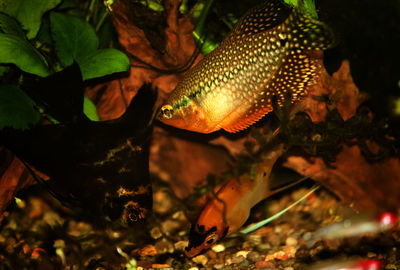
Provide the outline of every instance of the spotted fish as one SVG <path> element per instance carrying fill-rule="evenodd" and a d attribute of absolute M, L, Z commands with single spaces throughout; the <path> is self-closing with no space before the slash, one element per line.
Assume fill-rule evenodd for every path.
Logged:
<path fill-rule="evenodd" d="M 333 43 L 333 35 L 331 30 L 323 23 L 313 18 L 305 11 L 301 0 L 295 8 L 290 7 L 281 0 L 269 0 L 247 12 L 243 18 L 239 21 L 219 47 L 209 54 L 192 69 L 186 73 L 183 79 L 161 107 L 158 117 L 163 123 L 179 128 L 202 133 L 209 133 L 222 129 L 232 133 L 245 129 L 274 109 L 274 105 L 282 106 L 288 101 L 295 102 L 307 93 L 307 88 L 315 83 L 321 66 L 322 50 L 329 48 Z"/>

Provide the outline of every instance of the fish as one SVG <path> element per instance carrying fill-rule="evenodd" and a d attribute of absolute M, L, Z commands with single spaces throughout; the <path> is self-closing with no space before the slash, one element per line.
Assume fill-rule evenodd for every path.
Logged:
<path fill-rule="evenodd" d="M 328 26 L 314 18 L 306 12 L 301 0 L 294 9 L 280 0 L 269 0 L 249 10 L 216 49 L 206 56 L 194 67 L 187 72 L 161 107 L 156 118 L 163 123 L 178 128 L 200 133 L 211 133 L 222 129 L 228 132 L 234 133 L 245 129 L 279 106 L 296 102 L 303 96 L 307 95 L 307 89 L 316 83 L 322 66 L 322 51 L 331 47 L 335 44 L 334 34 Z"/>
<path fill-rule="evenodd" d="M 398 223 L 398 218 L 396 214 L 389 212 L 385 212 L 376 217 L 366 213 L 358 214 L 344 220 L 322 228 L 317 231 L 311 236 L 307 233 L 304 237 L 309 247 L 313 246 L 315 242 L 321 239 L 328 240 L 340 239 L 348 237 L 352 237 L 361 236 L 367 234 L 375 234 L 394 228 Z"/>
<path fill-rule="evenodd" d="M 20 159 L 26 165 L 28 170 L 49 192 L 81 217 L 99 226 L 114 224 L 129 228 L 133 227 L 137 228 L 143 226 L 152 211 L 152 189 L 149 170 L 149 152 L 154 112 L 153 106 L 156 100 L 157 94 L 154 88 L 149 84 L 143 85 L 133 99 L 122 116 L 116 119 L 107 121 L 92 121 L 85 116 L 83 112 L 84 85 L 78 64 L 74 64 L 45 78 L 36 80 L 23 88 L 37 104 L 41 104 L 47 114 L 56 118 L 59 123 L 55 124 L 39 124 L 27 130 L 17 130 L 10 128 L 6 128 L 0 131 L 0 141 Z M 42 181 L 33 169 L 41 172 L 49 177 L 50 181 Z"/>
<path fill-rule="evenodd" d="M 196 221 L 192 226 L 189 233 L 189 243 L 185 250 L 186 256 L 193 257 L 203 252 L 228 235 L 236 231 L 245 223 L 249 216 L 251 208 L 262 200 L 281 190 L 280 188 L 276 190 L 271 191 L 269 187 L 268 181 L 272 168 L 276 161 L 284 153 L 284 149 L 281 144 L 273 151 L 271 151 L 262 158 L 262 162 L 258 163 L 257 174 L 252 180 L 248 175 L 245 175 L 238 180 L 234 179 L 230 179 L 207 204 Z"/>
<path fill-rule="evenodd" d="M 378 270 L 382 269 L 382 262 L 376 259 L 362 258 L 355 258 L 357 259 L 337 260 L 328 260 L 320 262 L 314 264 L 300 269 L 307 270 Z"/>

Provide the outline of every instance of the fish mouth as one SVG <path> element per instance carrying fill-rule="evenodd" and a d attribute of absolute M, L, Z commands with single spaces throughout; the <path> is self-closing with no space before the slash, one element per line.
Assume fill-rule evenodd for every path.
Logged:
<path fill-rule="evenodd" d="M 189 243 L 187 247 L 185 249 L 185 253 L 187 257 L 193 257 L 205 251 L 205 249 L 203 245 L 207 236 L 214 232 L 218 231 L 217 230 L 216 226 L 213 227 L 206 231 L 204 225 L 193 224 L 191 227 L 189 234 Z"/>
<path fill-rule="evenodd" d="M 205 252 L 213 245 L 218 241 L 224 238 L 227 234 L 229 230 L 229 226 L 227 226 L 221 235 L 217 232 L 217 228 L 215 225 L 206 231 L 204 225 L 193 224 L 190 230 L 189 235 L 189 243 L 185 250 L 185 255 L 190 258 L 196 256 Z M 206 239 L 212 234 L 216 234 L 217 236 L 216 240 L 211 243 L 206 243 Z"/>
<path fill-rule="evenodd" d="M 206 250 L 200 250 L 193 249 L 189 250 L 190 251 L 186 250 L 184 251 L 185 255 L 189 258 L 192 258 L 198 255 L 199 255 L 205 251 Z"/>

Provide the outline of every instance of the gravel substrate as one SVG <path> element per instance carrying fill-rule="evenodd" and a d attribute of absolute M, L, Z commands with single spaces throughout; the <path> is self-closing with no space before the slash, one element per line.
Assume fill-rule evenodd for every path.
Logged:
<path fill-rule="evenodd" d="M 357 258 L 381 259 L 385 269 L 398 269 L 400 265 L 399 239 L 400 231 L 398 227 L 386 232 L 367 236 L 316 242 L 313 246 L 308 247 L 304 237 L 324 226 L 340 221 L 346 216 L 352 215 L 353 209 L 339 202 L 328 191 L 320 190 L 279 218 L 252 233 L 245 235 L 233 235 L 225 239 L 203 254 L 191 259 L 184 256 L 183 251 L 187 243 L 187 234 L 190 224 L 182 209 L 182 202 L 173 197 L 166 189 L 156 189 L 154 195 L 154 218 L 148 223 L 148 233 L 114 228 L 100 229 L 64 211 L 58 203 L 42 192 L 37 192 L 37 187 L 32 190 L 28 190 L 20 195 L 21 200 L 10 207 L 0 231 L 0 269 L 7 269 L 192 269 L 282 269 L 286 270 L 299 269 L 310 269 L 307 265 L 326 260 L 338 261 Z M 281 210 L 307 192 L 308 187 L 302 187 L 269 199 L 255 207 L 250 219 L 256 221 Z"/>

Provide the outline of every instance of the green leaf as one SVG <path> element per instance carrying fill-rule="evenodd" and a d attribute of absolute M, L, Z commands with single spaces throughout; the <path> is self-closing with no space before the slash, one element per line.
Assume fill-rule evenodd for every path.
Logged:
<path fill-rule="evenodd" d="M 95 105 L 90 99 L 85 96 L 84 95 L 83 110 L 83 111 L 88 118 L 93 121 L 98 121 L 100 120 L 98 115 L 96 106 Z"/>
<path fill-rule="evenodd" d="M 0 76 L 3 76 L 4 74 L 5 73 L 9 70 L 9 66 L 1 65 L 0 66 Z"/>
<path fill-rule="evenodd" d="M 104 49 L 98 50 L 93 53 L 83 60 L 78 62 L 80 66 L 83 80 L 86 80 L 94 78 L 100 77 L 114 73 L 128 71 L 130 67 L 130 62 L 128 57 L 123 53 L 115 49 L 110 48 L 108 49 Z"/>
<path fill-rule="evenodd" d="M 17 36 L 9 34 L 0 34 L 0 63 L 11 63 L 16 65 L 22 70 L 26 72 L 34 74 L 43 77 L 50 75 L 45 58 L 26 40 Z"/>
<path fill-rule="evenodd" d="M 25 37 L 25 35 L 18 21 L 16 20 L 12 17 L 6 14 L 2 13 L 0 13 L 0 32 L 7 34 L 12 34 L 21 37 Z"/>
<path fill-rule="evenodd" d="M 50 15 L 50 21 L 51 33 L 55 44 L 56 54 L 64 67 L 71 65 L 74 60 L 78 62 L 97 50 L 99 42 L 94 30 L 89 24 L 77 18 L 61 14 L 61 13 L 52 12 Z"/>
<path fill-rule="evenodd" d="M 42 15 L 47 11 L 57 6 L 62 0 L 2 0 L 0 3 L 0 11 L 5 13 L 16 18 L 22 24 L 22 28 L 28 31 L 27 35 L 28 39 L 34 38 L 40 28 Z"/>
<path fill-rule="evenodd" d="M 315 0 L 284 0 L 285 3 L 293 7 L 299 6 L 298 5 L 299 1 L 302 1 L 300 2 L 301 6 L 299 8 L 303 9 L 305 9 L 303 10 L 315 19 L 319 18 L 318 17 L 315 5 Z"/>
<path fill-rule="evenodd" d="M 7 126 L 12 127 L 16 129 L 26 129 L 35 124 L 39 122 L 40 116 L 39 112 L 34 108 L 35 104 L 33 100 L 28 97 L 24 92 L 15 86 L 11 85 L 0 85 L 0 130 Z"/>

